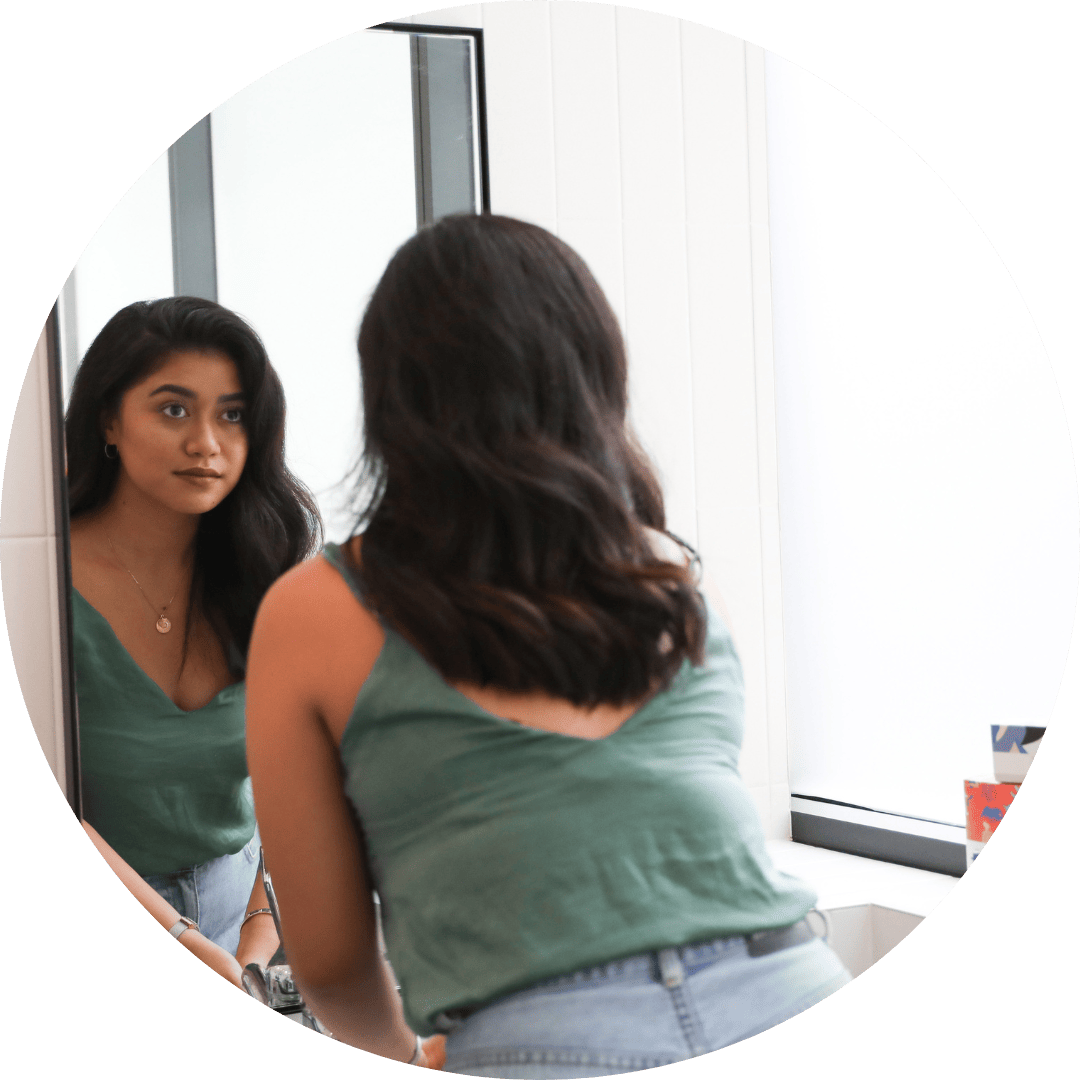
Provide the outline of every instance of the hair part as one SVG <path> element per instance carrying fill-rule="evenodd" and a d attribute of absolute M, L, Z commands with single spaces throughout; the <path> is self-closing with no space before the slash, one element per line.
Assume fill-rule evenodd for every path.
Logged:
<path fill-rule="evenodd" d="M 657 478 L 627 423 L 627 361 L 617 320 L 595 279 L 574 250 L 542 228 L 509 218 L 486 214 L 449 216 L 417 233 L 393 256 L 366 309 L 358 340 L 363 386 L 365 446 L 355 509 L 365 537 L 359 575 L 369 603 L 410 639 L 446 679 L 518 691 L 542 690 L 584 706 L 630 703 L 667 684 L 685 659 L 702 662 L 705 626 L 703 606 L 690 570 L 659 558 L 647 529 L 665 530 L 663 499 Z"/>
<path fill-rule="evenodd" d="M 117 413 L 124 394 L 181 350 L 220 351 L 235 363 L 245 398 L 244 425 L 248 441 L 247 461 L 236 486 L 220 504 L 201 517 L 196 538 L 195 569 L 189 613 L 197 606 L 203 610 L 227 646 L 231 643 L 245 653 L 258 604 L 274 579 L 314 551 L 321 540 L 321 522 L 315 500 L 286 466 L 284 453 L 285 401 L 282 385 L 256 332 L 237 314 L 209 300 L 181 296 L 131 304 L 116 313 L 93 340 L 76 373 L 65 420 L 70 516 L 75 518 L 104 506 L 112 495 L 120 469 L 119 459 L 105 457 L 103 429 Z"/>

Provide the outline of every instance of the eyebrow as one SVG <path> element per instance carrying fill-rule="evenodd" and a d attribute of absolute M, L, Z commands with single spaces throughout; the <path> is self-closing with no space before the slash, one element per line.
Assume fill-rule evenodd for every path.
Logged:
<path fill-rule="evenodd" d="M 150 397 L 163 393 L 168 393 L 194 400 L 198 396 L 193 390 L 174 384 L 163 384 L 151 392 Z M 220 395 L 217 399 L 218 404 L 233 401 L 242 400 L 247 396 L 241 391 L 228 394 Z"/>

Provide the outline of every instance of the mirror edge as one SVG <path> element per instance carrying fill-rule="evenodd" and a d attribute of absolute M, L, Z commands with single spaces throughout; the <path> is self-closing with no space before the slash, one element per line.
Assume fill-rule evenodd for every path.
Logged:
<path fill-rule="evenodd" d="M 63 398 L 64 390 L 58 304 L 54 304 L 46 323 L 47 376 L 50 405 L 50 448 L 55 529 L 55 548 L 60 631 L 59 672 L 62 700 L 63 722 L 64 775 L 57 778 L 74 813 L 81 818 L 82 814 L 78 731 L 73 658 L 72 625 L 70 607 L 72 586 Z"/>

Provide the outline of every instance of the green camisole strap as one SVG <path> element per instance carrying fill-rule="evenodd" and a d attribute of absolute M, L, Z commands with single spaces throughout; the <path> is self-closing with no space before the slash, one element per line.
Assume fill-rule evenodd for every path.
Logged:
<path fill-rule="evenodd" d="M 593 741 L 535 729 L 490 714 L 454 689 L 398 634 L 389 628 L 379 656 L 358 697 L 341 742 L 346 792 L 360 817 L 381 906 L 387 952 L 401 988 L 408 1023 L 421 1035 L 435 1031 L 434 1019 L 444 1010 L 479 1005 L 543 980 L 646 951 L 792 924 L 809 912 L 816 897 L 802 882 L 776 871 L 766 853 L 758 814 L 737 769 L 743 726 L 743 678 L 730 633 L 710 608 L 706 660 L 700 668 L 686 662 L 669 687 L 652 697 L 611 736 Z M 339 547 L 328 544 L 324 555 L 360 593 Z"/>
<path fill-rule="evenodd" d="M 254 836 L 255 816 L 245 754 L 244 683 L 230 684 L 201 709 L 182 711 L 136 663 L 120 642 L 106 619 L 76 591 L 72 591 L 74 661 L 78 707 L 83 816 L 140 875 L 151 875 L 185 869 L 240 850 Z"/>

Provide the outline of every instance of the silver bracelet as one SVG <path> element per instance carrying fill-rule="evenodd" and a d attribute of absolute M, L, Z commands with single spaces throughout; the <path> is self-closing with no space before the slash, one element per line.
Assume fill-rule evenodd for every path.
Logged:
<path fill-rule="evenodd" d="M 273 914 L 271 909 L 268 906 L 267 908 L 257 909 L 247 913 L 241 924 L 241 930 L 252 917 L 261 914 Z"/>
<path fill-rule="evenodd" d="M 180 915 L 176 923 L 171 927 L 169 932 L 175 938 L 179 938 L 186 930 L 193 929 L 199 932 L 199 927 L 195 921 L 185 916 Z"/>
<path fill-rule="evenodd" d="M 416 1047 L 413 1054 L 406 1064 L 411 1065 L 416 1065 L 420 1060 L 423 1053 L 423 1049 L 421 1037 L 417 1034 L 416 1039 Z"/>

